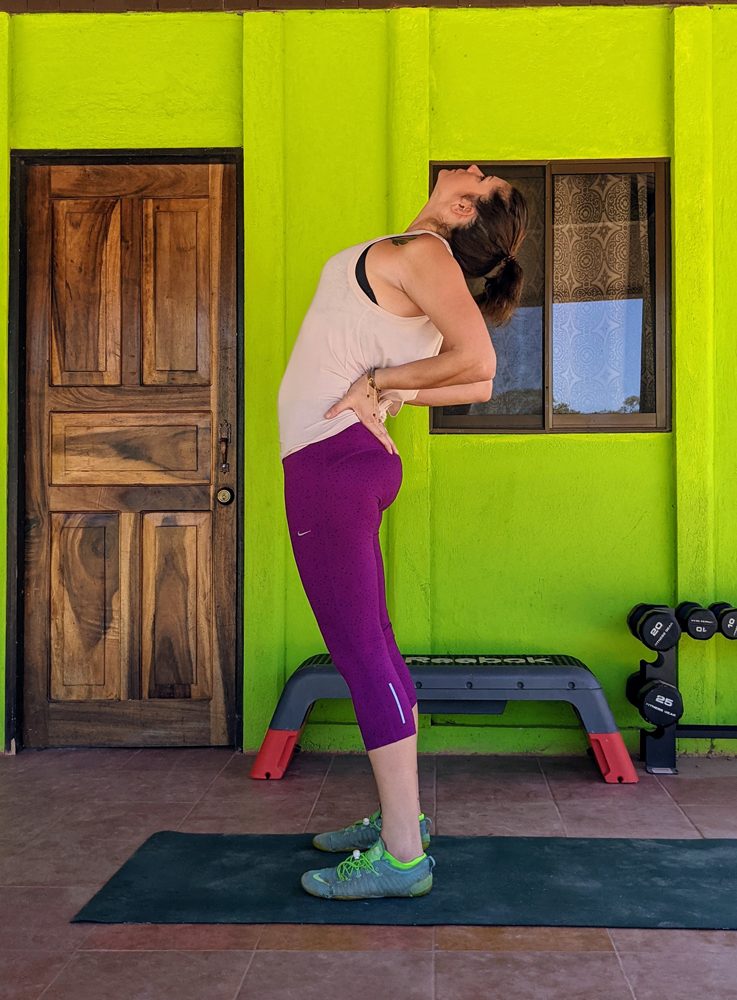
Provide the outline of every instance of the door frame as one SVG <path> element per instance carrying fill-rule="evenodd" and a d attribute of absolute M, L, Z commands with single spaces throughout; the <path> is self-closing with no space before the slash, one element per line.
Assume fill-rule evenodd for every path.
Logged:
<path fill-rule="evenodd" d="M 236 411 L 237 433 L 236 470 L 236 550 L 235 723 L 236 749 L 243 749 L 243 683 L 244 455 L 244 361 L 243 150 L 239 147 L 208 147 L 200 148 L 147 149 L 11 150 L 10 179 L 8 357 L 8 491 L 6 567 L 7 581 L 5 654 L 6 658 L 5 751 L 13 753 L 22 748 L 23 674 L 24 566 L 25 480 L 21 444 L 25 439 L 25 356 L 26 248 L 27 232 L 25 208 L 28 167 L 35 165 L 165 164 L 172 163 L 228 163 L 236 166 Z"/>

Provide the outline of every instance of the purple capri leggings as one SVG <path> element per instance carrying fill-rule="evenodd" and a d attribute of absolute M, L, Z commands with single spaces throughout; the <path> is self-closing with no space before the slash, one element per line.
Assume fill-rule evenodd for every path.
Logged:
<path fill-rule="evenodd" d="M 403 478 L 401 456 L 390 453 L 364 424 L 358 421 L 334 435 L 305 446 L 283 458 L 285 505 L 292 547 L 301 581 L 334 665 L 347 683 L 366 750 L 371 750 L 411 736 L 416 732 L 412 710 L 417 700 L 411 675 L 397 646 L 386 606 L 384 569 L 378 532 L 383 512 L 396 498 Z"/>

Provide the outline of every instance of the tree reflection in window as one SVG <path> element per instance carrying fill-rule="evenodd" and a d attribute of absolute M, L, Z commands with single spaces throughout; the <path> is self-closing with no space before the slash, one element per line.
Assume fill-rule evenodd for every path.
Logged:
<path fill-rule="evenodd" d="M 654 323 L 654 174 L 642 173 L 560 174 L 553 177 L 553 304 L 552 308 L 553 408 L 555 413 L 655 412 Z"/>

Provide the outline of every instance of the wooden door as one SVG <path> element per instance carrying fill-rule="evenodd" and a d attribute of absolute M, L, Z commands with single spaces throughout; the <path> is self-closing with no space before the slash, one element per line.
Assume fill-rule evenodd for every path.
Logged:
<path fill-rule="evenodd" d="M 234 164 L 31 165 L 26 189 L 25 478 L 23 741 L 26 746 L 234 745 L 235 741 L 237 528 L 236 479 L 236 200 Z"/>

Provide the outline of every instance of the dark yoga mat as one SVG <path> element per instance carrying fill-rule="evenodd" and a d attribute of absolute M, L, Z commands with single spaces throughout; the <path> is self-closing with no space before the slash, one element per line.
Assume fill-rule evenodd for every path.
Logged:
<path fill-rule="evenodd" d="M 162 831 L 151 836 L 73 918 L 72 922 L 127 923 L 260 923 L 420 925 L 522 925 L 657 928 L 737 929 L 737 839 L 663 839 L 433 836 L 429 852 L 436 860 L 433 889 L 425 897 L 351 901 L 325 900 L 307 894 L 300 885 L 300 875 L 308 869 L 333 866 L 349 854 L 322 853 L 311 846 L 312 833 L 292 835 L 257 834 L 232 835 Z"/>

